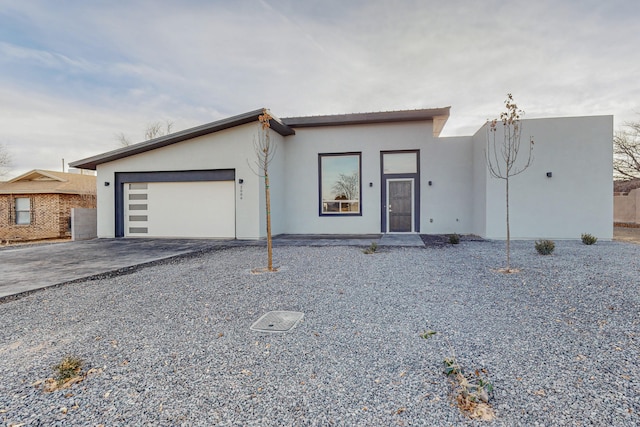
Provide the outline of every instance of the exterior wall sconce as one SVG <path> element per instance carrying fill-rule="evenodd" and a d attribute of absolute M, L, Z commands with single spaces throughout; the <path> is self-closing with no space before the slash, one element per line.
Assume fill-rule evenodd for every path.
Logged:
<path fill-rule="evenodd" d="M 549 179 L 550 178 L 552 177 L 552 172 L 547 172 L 546 175 Z"/>
<path fill-rule="evenodd" d="M 428 181 L 428 185 L 431 186 L 432 186 L 433 182 L 432 184 L 432 181 Z"/>
<path fill-rule="evenodd" d="M 104 182 L 104 186 L 106 187 L 110 186 L 110 182 Z"/>
<path fill-rule="evenodd" d="M 369 187 L 373 187 L 373 183 L 371 181 L 369 184 Z"/>
<path fill-rule="evenodd" d="M 237 180 L 239 181 L 238 182 L 239 184 L 243 184 L 244 182 L 245 181 L 241 178 Z"/>

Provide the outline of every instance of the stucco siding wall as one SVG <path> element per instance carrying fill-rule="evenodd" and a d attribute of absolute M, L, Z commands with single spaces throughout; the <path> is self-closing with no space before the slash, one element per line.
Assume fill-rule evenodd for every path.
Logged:
<path fill-rule="evenodd" d="M 612 239 L 613 233 L 612 146 L 613 116 L 597 116 L 593 117 L 581 117 L 523 120 L 522 143 L 527 141 L 531 134 L 534 138 L 534 160 L 530 168 L 510 180 L 511 237 L 517 239 L 555 238 L 560 239 L 579 239 L 582 233 L 590 233 L 601 239 Z M 506 238 L 505 217 L 504 181 L 490 178 L 488 182 L 486 209 L 486 237 L 500 239 Z M 551 178 L 546 176 L 547 171 L 553 173 Z"/>
<path fill-rule="evenodd" d="M 283 137 L 274 131 L 270 132 L 271 141 L 274 146 L 275 154 L 269 168 L 270 184 L 272 235 L 276 235 L 285 233 L 287 220 L 285 208 L 285 202 L 287 195 L 286 168 L 288 139 Z M 264 180 L 261 178 L 260 194 L 261 192 L 261 199 L 259 208 L 261 221 L 261 229 L 260 237 L 266 237 L 266 208 L 264 198 Z"/>
<path fill-rule="evenodd" d="M 421 152 L 422 207 L 421 214 L 421 226 L 420 233 L 425 234 L 460 233 L 471 233 L 473 228 L 472 205 L 473 196 L 471 183 L 473 178 L 472 158 L 473 154 L 470 137 L 450 137 L 436 139 L 425 143 Z M 430 180 L 432 185 L 427 185 Z"/>
<path fill-rule="evenodd" d="M 381 229 L 381 184 L 380 151 L 420 149 L 421 233 L 464 232 L 470 228 L 471 218 L 470 190 L 468 184 L 471 166 L 471 146 L 469 137 L 434 139 L 432 124 L 423 122 L 405 123 L 360 125 L 310 128 L 297 128 L 295 137 L 288 137 L 286 141 L 286 188 L 285 207 L 287 222 L 285 228 L 285 233 L 338 234 L 358 234 L 379 233 Z M 319 183 L 318 154 L 361 152 L 362 171 L 361 216 L 319 216 Z M 435 184 L 430 187 L 426 184 L 430 179 Z"/>
<path fill-rule="evenodd" d="M 486 125 L 484 125 L 472 136 L 472 148 L 473 164 L 472 168 L 473 174 L 470 186 L 472 190 L 472 214 L 473 220 L 472 233 L 479 236 L 486 236 L 487 212 L 487 193 L 488 171 L 486 161 Z"/>
<path fill-rule="evenodd" d="M 260 220 L 258 222 L 260 194 L 259 177 L 251 169 L 249 165 L 255 157 L 253 142 L 259 128 L 257 123 L 251 123 L 189 140 L 97 166 L 98 214 L 97 218 L 98 228 L 98 237 L 115 237 L 115 201 L 114 188 L 116 172 L 166 171 L 189 170 L 235 169 L 236 183 L 235 195 L 236 211 L 236 237 L 242 239 L 255 239 L 260 237 Z M 244 182 L 241 193 L 237 180 L 241 178 Z M 109 182 L 110 186 L 105 186 L 103 182 Z"/>

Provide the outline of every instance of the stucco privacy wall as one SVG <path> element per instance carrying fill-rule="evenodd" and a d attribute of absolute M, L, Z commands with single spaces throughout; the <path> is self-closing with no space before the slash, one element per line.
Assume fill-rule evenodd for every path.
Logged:
<path fill-rule="evenodd" d="M 380 151 L 420 149 L 421 233 L 466 232 L 470 230 L 471 218 L 470 190 L 468 183 L 471 178 L 471 141 L 470 137 L 438 139 L 433 137 L 433 126 L 431 122 L 416 122 L 330 126 L 306 128 L 296 128 L 296 135 L 286 138 L 286 167 L 285 200 L 286 232 L 293 234 L 303 233 L 322 234 L 357 234 L 380 233 L 381 227 L 381 186 Z M 361 179 L 362 187 L 361 200 L 362 216 L 319 216 L 319 183 L 318 154 L 361 152 Z M 428 187 L 429 179 L 434 183 Z"/>
<path fill-rule="evenodd" d="M 619 223 L 636 224 L 640 224 L 640 189 L 635 189 L 626 194 L 616 194 L 614 197 L 614 222 Z"/>
<path fill-rule="evenodd" d="M 523 120 L 522 140 L 526 141 L 531 134 L 534 138 L 534 162 L 525 172 L 510 179 L 511 237 L 516 239 L 559 238 L 580 238 L 581 233 L 589 233 L 601 239 L 612 239 L 613 233 L 612 144 L 613 116 L 558 118 Z M 489 177 L 487 170 L 486 213 L 486 237 L 500 239 L 506 238 L 505 219 L 504 181 Z M 479 136 L 484 135 L 484 129 L 477 133 L 473 143 L 484 142 Z M 477 157 L 473 160 L 478 164 L 484 160 Z M 552 172 L 552 177 L 547 177 L 547 172 Z M 482 207 L 480 202 L 475 207 Z M 476 155 L 481 151 L 475 149 Z"/>
<path fill-rule="evenodd" d="M 98 215 L 97 219 L 98 237 L 106 238 L 115 236 L 115 172 L 128 172 L 227 169 L 235 169 L 236 181 L 235 201 L 236 205 L 236 237 L 240 239 L 255 239 L 260 237 L 259 204 L 261 197 L 258 193 L 260 189 L 259 178 L 250 168 L 248 160 L 254 158 L 253 140 L 260 126 L 256 122 L 223 130 L 143 153 L 97 165 L 97 179 Z M 244 179 L 241 198 L 236 178 Z M 186 212 L 184 218 L 176 218 L 175 221 L 188 220 Z M 110 186 L 105 186 L 104 182 L 109 182 Z"/>
<path fill-rule="evenodd" d="M 96 239 L 97 221 L 97 209 L 93 208 L 71 208 L 71 236 L 73 241 Z"/>

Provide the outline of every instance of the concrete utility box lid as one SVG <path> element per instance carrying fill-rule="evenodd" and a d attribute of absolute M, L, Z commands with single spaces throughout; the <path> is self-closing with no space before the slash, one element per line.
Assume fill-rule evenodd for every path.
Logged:
<path fill-rule="evenodd" d="M 265 332 L 285 332 L 294 328 L 303 317 L 304 313 L 300 312 L 284 311 L 272 311 L 266 313 L 251 325 L 250 329 L 254 331 Z"/>

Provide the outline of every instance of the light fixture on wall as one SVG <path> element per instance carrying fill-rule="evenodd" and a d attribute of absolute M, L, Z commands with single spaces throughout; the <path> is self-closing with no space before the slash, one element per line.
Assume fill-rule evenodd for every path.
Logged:
<path fill-rule="evenodd" d="M 433 182 L 432 184 L 432 181 L 428 181 L 428 185 L 431 186 L 432 186 Z"/>
<path fill-rule="evenodd" d="M 104 186 L 107 187 L 110 185 L 110 182 L 104 182 Z"/>
<path fill-rule="evenodd" d="M 241 177 L 239 180 L 238 178 L 238 183 L 241 184 L 243 184 L 244 181 Z"/>
<path fill-rule="evenodd" d="M 373 183 L 371 181 L 369 184 L 369 187 L 373 187 Z"/>
<path fill-rule="evenodd" d="M 550 178 L 552 177 L 552 172 L 547 172 L 546 175 L 549 179 Z"/>

